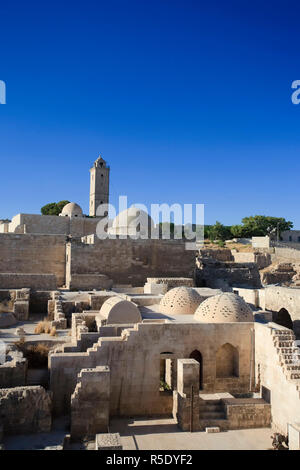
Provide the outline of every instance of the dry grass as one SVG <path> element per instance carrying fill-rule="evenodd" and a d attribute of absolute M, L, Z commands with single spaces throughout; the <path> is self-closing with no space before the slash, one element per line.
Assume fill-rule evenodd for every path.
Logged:
<path fill-rule="evenodd" d="M 57 336 L 57 334 L 56 327 L 52 327 L 50 332 L 50 336 Z"/>
<path fill-rule="evenodd" d="M 47 334 L 51 334 L 51 326 L 50 322 L 44 319 L 44 321 L 39 322 L 34 331 L 35 334 L 43 334 L 43 333 Z"/>
<path fill-rule="evenodd" d="M 226 244 L 226 248 L 231 249 L 235 249 L 239 252 L 253 252 L 253 248 L 251 244 L 246 245 L 244 244 L 233 242 L 227 242 Z"/>
<path fill-rule="evenodd" d="M 94 316 L 85 316 L 84 319 L 85 323 L 88 328 L 89 332 L 97 332 L 97 327 L 96 323 L 95 318 Z"/>
<path fill-rule="evenodd" d="M 48 366 L 48 357 L 50 349 L 49 347 L 41 343 L 34 345 L 30 345 L 26 348 L 26 342 L 22 339 L 15 344 L 18 350 L 22 352 L 24 357 L 28 360 L 28 368 L 43 368 Z"/>

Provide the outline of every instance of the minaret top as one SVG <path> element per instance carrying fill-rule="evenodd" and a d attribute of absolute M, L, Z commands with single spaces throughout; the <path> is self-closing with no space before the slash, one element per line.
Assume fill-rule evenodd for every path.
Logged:
<path fill-rule="evenodd" d="M 102 158 L 101 153 L 94 163 L 93 167 L 104 167 L 105 169 L 106 165 L 106 161 Z"/>

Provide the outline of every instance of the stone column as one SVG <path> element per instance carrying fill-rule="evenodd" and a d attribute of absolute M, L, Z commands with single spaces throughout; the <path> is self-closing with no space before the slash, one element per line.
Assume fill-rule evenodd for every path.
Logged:
<path fill-rule="evenodd" d="M 200 364 L 194 359 L 178 359 L 177 364 L 177 411 L 176 416 L 179 427 L 185 431 L 195 431 L 199 430 L 199 382 Z"/>

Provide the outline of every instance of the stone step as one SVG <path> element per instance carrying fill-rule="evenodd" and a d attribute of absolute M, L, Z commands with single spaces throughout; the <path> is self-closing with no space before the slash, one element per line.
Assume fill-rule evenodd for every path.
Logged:
<path fill-rule="evenodd" d="M 219 420 L 220 419 L 226 419 L 225 413 L 220 411 L 216 412 L 211 411 L 209 412 L 204 412 L 200 411 L 200 415 L 199 413 L 200 419 L 208 420 L 215 419 Z"/>
<path fill-rule="evenodd" d="M 285 364 L 285 369 L 289 371 L 300 371 L 300 365 L 294 364 L 289 365 Z"/>
<path fill-rule="evenodd" d="M 221 404 L 200 404 L 199 408 L 201 413 L 204 412 L 216 411 L 217 412 L 223 412 L 223 405 Z"/>
<path fill-rule="evenodd" d="M 274 343 L 279 342 L 285 342 L 288 341 L 286 342 L 294 341 L 296 336 L 292 335 L 290 336 L 273 337 L 273 341 Z"/>
<path fill-rule="evenodd" d="M 295 380 L 293 379 L 300 380 L 300 372 L 298 373 L 288 371 L 286 377 L 290 380 Z"/>
<path fill-rule="evenodd" d="M 279 354 L 288 354 L 299 353 L 299 348 L 293 347 L 295 348 L 277 348 L 278 355 Z"/>
<path fill-rule="evenodd" d="M 226 419 L 201 419 L 200 417 L 199 424 L 200 431 L 205 431 L 207 427 L 220 427 L 218 428 L 222 431 L 224 431 L 228 430 L 229 425 L 228 424 L 228 420 Z"/>
<path fill-rule="evenodd" d="M 213 399 L 205 400 L 201 399 L 201 396 L 200 398 L 200 406 L 207 405 L 222 405 L 221 400 L 219 399 Z"/>
<path fill-rule="evenodd" d="M 294 358 L 299 359 L 300 359 L 300 352 L 299 354 L 295 353 L 296 354 L 282 354 L 280 355 L 282 359 L 286 361 L 296 359 Z"/>
<path fill-rule="evenodd" d="M 295 345 L 294 341 L 274 341 L 275 346 L 279 347 L 280 348 L 291 348 L 295 347 Z"/>

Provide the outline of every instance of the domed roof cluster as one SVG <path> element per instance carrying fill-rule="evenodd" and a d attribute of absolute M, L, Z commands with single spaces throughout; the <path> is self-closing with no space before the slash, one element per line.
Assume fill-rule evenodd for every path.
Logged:
<path fill-rule="evenodd" d="M 61 216 L 78 217 L 82 217 L 83 215 L 83 213 L 81 207 L 77 204 L 73 202 L 70 202 L 64 206 L 60 215 Z"/>
<path fill-rule="evenodd" d="M 200 304 L 205 299 L 199 295 L 197 291 L 192 288 L 182 286 L 174 288 L 168 291 L 161 300 L 160 305 L 160 312 L 164 314 L 176 315 L 180 315 L 184 314 L 188 315 L 192 315 Z"/>
<path fill-rule="evenodd" d="M 200 322 L 211 323 L 250 322 L 254 322 L 253 312 L 243 298 L 233 293 L 229 293 L 225 292 L 211 297 L 205 300 L 197 309 L 194 316 L 195 320 Z"/>

